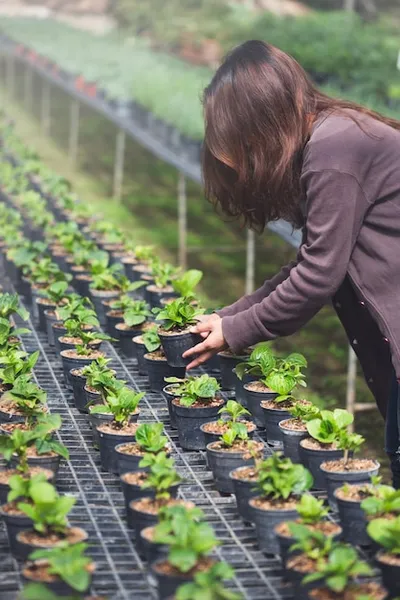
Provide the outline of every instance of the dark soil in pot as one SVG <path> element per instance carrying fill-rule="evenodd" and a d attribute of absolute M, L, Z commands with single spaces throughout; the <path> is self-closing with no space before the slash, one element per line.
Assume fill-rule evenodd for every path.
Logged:
<path fill-rule="evenodd" d="M 142 324 L 135 327 L 129 327 L 124 324 L 126 323 L 117 323 L 115 327 L 118 333 L 117 339 L 119 340 L 119 346 L 122 352 L 125 356 L 129 358 L 136 357 L 136 346 L 133 341 L 134 337 L 142 335 L 143 331 L 145 327 L 145 323 Z"/>
<path fill-rule="evenodd" d="M 376 561 L 381 571 L 383 584 L 392 598 L 396 597 L 400 595 L 400 556 L 391 554 L 381 551 L 376 557 Z"/>
<path fill-rule="evenodd" d="M 257 475 L 253 467 L 243 466 L 245 467 L 240 467 L 230 472 L 229 475 L 233 485 L 233 492 L 236 498 L 237 508 L 240 515 L 245 522 L 250 523 L 253 521 L 253 514 L 248 501 L 259 494 L 256 488 Z"/>
<path fill-rule="evenodd" d="M 226 351 L 219 352 L 217 356 L 219 361 L 221 377 L 221 389 L 226 390 L 233 391 L 235 388 L 237 378 L 234 370 L 237 365 L 238 364 L 246 361 L 250 352 L 242 355 L 235 355 L 228 350 Z"/>
<path fill-rule="evenodd" d="M 279 422 L 279 427 L 281 431 L 283 443 L 283 452 L 285 457 L 291 459 L 293 463 L 301 463 L 300 450 L 300 442 L 309 436 L 305 425 L 299 420 L 290 418 Z"/>
<path fill-rule="evenodd" d="M 369 598 L 375 600 L 385 600 L 387 597 L 387 592 L 381 585 L 376 582 L 367 582 L 361 583 L 354 584 L 346 589 L 344 593 L 335 593 L 326 588 L 317 588 L 310 591 L 309 596 L 309 600 L 358 600 L 361 598 Z"/>
<path fill-rule="evenodd" d="M 280 523 L 284 521 L 290 521 L 294 520 L 299 516 L 296 509 L 297 503 L 297 499 L 291 499 L 280 501 L 270 501 L 260 496 L 257 496 L 249 500 L 250 509 L 252 513 L 255 526 L 259 549 L 266 554 L 279 554 L 279 543 L 275 531 L 275 527 Z"/>
<path fill-rule="evenodd" d="M 57 576 L 49 574 L 47 567 L 46 561 L 40 560 L 42 561 L 28 562 L 23 569 L 21 575 L 22 581 L 25 583 L 43 583 L 58 599 L 66 596 L 72 597 L 76 596 L 76 590 L 75 590 Z M 86 594 L 90 591 L 91 579 L 87 589 L 82 594 Z M 94 565 L 92 565 L 91 571 L 94 571 Z"/>
<path fill-rule="evenodd" d="M 58 338 L 58 344 L 60 348 L 60 352 L 64 350 L 74 349 L 82 343 L 81 338 L 78 338 L 66 336 L 62 336 Z M 98 350 L 101 348 L 102 340 L 95 340 L 89 344 L 90 348 L 94 350 Z M 57 340 L 55 345 L 57 346 Z"/>
<path fill-rule="evenodd" d="M 245 442 L 239 442 L 230 448 L 224 447 L 222 442 L 218 441 L 207 444 L 207 458 L 209 466 L 213 473 L 214 481 L 215 486 L 219 492 L 226 493 L 234 493 L 233 481 L 229 476 L 230 472 L 239 467 L 250 466 L 254 465 L 254 458 L 249 455 L 249 444 Z M 262 452 L 264 445 L 262 442 L 256 442 L 258 451 Z"/>
<path fill-rule="evenodd" d="M 275 532 L 279 545 L 280 551 L 279 551 L 284 568 L 290 555 L 291 557 L 300 552 L 294 551 L 290 552 L 290 548 L 295 542 L 294 538 L 292 537 L 288 526 L 288 522 L 282 522 L 275 527 Z M 343 531 L 339 525 L 328 520 L 323 520 L 314 525 L 307 525 L 308 528 L 314 531 L 318 531 L 322 533 L 327 537 L 332 537 L 336 542 L 340 539 Z M 301 523 L 301 519 L 297 519 L 295 523 Z"/>
<path fill-rule="evenodd" d="M 46 330 L 47 334 L 48 342 L 50 346 L 54 346 L 55 344 L 53 326 L 52 328 L 53 323 L 58 322 L 56 321 L 60 322 L 56 314 L 53 310 L 49 309 L 51 310 L 45 310 Z"/>
<path fill-rule="evenodd" d="M 190 450 L 205 450 L 206 446 L 204 434 L 201 430 L 201 425 L 210 421 L 216 418 L 220 409 L 223 405 L 225 401 L 221 398 L 216 398 L 210 402 L 204 401 L 198 401 L 189 407 L 181 406 L 178 397 L 172 401 L 172 409 L 175 415 L 175 420 L 178 432 L 179 439 L 179 443 L 183 449 Z"/>
<path fill-rule="evenodd" d="M 22 559 L 23 555 L 16 537 L 19 532 L 30 529 L 32 527 L 33 521 L 17 508 L 17 502 L 11 502 L 13 503 L 8 503 L 0 507 L 0 515 L 5 525 L 11 554 L 16 558 Z"/>
<path fill-rule="evenodd" d="M 305 584 L 301 583 L 304 577 L 309 574 L 316 571 L 317 567 L 316 562 L 301 554 L 297 554 L 289 557 L 286 566 L 287 579 L 291 582 L 295 594 L 296 600 L 309 600 L 309 594 L 311 590 L 321 585 L 321 581 Z"/>
<path fill-rule="evenodd" d="M 16 469 L 7 469 L 3 470 L 0 470 L 0 505 L 6 504 L 8 494 L 10 490 L 9 484 L 9 480 L 13 475 L 20 474 Z M 38 473 L 44 473 L 48 481 L 52 481 L 54 478 L 54 474 L 52 471 L 46 470 L 40 468 L 34 467 L 29 470 L 30 475 Z"/>
<path fill-rule="evenodd" d="M 204 435 L 206 446 L 210 443 L 219 441 L 221 435 L 225 433 L 229 427 L 228 425 L 224 423 L 221 420 L 211 421 L 200 426 Z M 246 427 L 250 438 L 253 438 L 255 432 L 257 428 L 253 422 L 249 421 L 240 421 L 240 423 L 243 423 Z"/>
<path fill-rule="evenodd" d="M 81 375 L 81 369 L 72 369 L 70 372 L 70 379 L 72 383 L 72 387 L 74 398 L 74 402 L 75 406 L 80 412 L 84 413 L 88 413 L 87 404 L 86 393 L 84 389 L 86 382 L 86 376 Z"/>
<path fill-rule="evenodd" d="M 132 339 L 133 343 L 135 350 L 136 348 L 135 356 L 137 360 L 138 368 L 139 375 L 147 375 L 147 371 L 148 367 L 144 357 L 148 352 L 144 344 L 141 336 L 138 336 Z"/>
<path fill-rule="evenodd" d="M 166 358 L 161 350 L 150 353 L 145 353 L 144 358 L 147 368 L 147 373 L 149 380 L 150 390 L 155 392 L 162 391 L 165 384 L 165 378 L 170 377 L 185 378 L 185 368 L 171 367 L 167 362 Z"/>
<path fill-rule="evenodd" d="M 338 450 L 335 446 L 327 444 L 323 445 L 308 436 L 300 442 L 300 453 L 301 461 L 304 465 L 312 474 L 314 481 L 313 489 L 326 490 L 327 484 L 325 477 L 325 473 L 321 471 L 320 466 L 324 461 L 337 460 L 342 459 L 344 454 L 342 450 Z"/>
<path fill-rule="evenodd" d="M 72 381 L 70 373 L 71 370 L 83 368 L 85 366 L 90 364 L 96 359 L 105 355 L 99 351 L 93 351 L 90 355 L 86 356 L 82 355 L 78 355 L 76 351 L 72 350 L 65 350 L 60 353 L 62 360 L 65 386 L 70 390 L 72 390 Z"/>
<path fill-rule="evenodd" d="M 293 405 L 289 402 L 283 402 L 278 404 L 272 401 L 262 401 L 261 406 L 263 413 L 264 425 L 266 432 L 266 440 L 269 445 L 283 447 L 283 435 L 279 425 L 280 421 L 287 419 L 290 419 L 291 416 L 287 409 Z"/>
<path fill-rule="evenodd" d="M 149 565 L 163 558 L 165 558 L 168 553 L 169 548 L 167 545 L 159 543 L 153 541 L 153 535 L 154 527 L 145 527 L 140 533 L 141 542 L 140 544 L 143 549 L 143 556 Z"/>
<path fill-rule="evenodd" d="M 0 423 L 20 423 L 24 422 L 26 417 L 17 409 L 12 401 L 3 400 L 0 404 Z"/>
<path fill-rule="evenodd" d="M 202 559 L 198 566 L 187 573 L 182 573 L 177 569 L 168 563 L 167 559 L 161 559 L 150 565 L 150 571 L 156 582 L 158 596 L 159 600 L 163 600 L 174 597 L 176 591 L 182 584 L 193 580 L 196 573 L 200 570 L 202 571 L 210 568 L 215 561 L 212 559 L 207 557 Z"/>
<path fill-rule="evenodd" d="M 261 406 L 261 402 L 264 401 L 272 400 L 277 397 L 277 394 L 269 390 L 261 382 L 253 380 L 251 382 L 244 384 L 244 389 L 246 397 L 246 406 L 252 415 L 257 426 L 263 428 L 265 427 L 264 410 Z"/>
<path fill-rule="evenodd" d="M 49 536 L 43 536 L 34 530 L 33 529 L 22 531 L 17 534 L 17 540 L 21 559 L 25 561 L 33 551 L 39 549 L 52 548 L 67 542 L 70 546 L 88 540 L 88 535 L 85 530 L 77 527 L 71 527 L 67 529 L 66 535 L 53 534 Z"/>
<path fill-rule="evenodd" d="M 172 407 L 172 402 L 176 395 L 173 391 L 177 388 L 175 384 L 169 384 L 164 387 L 162 391 L 165 398 L 167 402 L 168 409 L 170 421 L 170 425 L 171 429 L 177 429 L 175 417 Z"/>
<path fill-rule="evenodd" d="M 90 288 L 90 295 L 99 321 L 101 326 L 106 326 L 106 310 L 103 304 L 103 300 L 115 299 L 119 297 L 122 293 L 118 290 L 109 290 L 111 291 L 98 290 Z"/>
<path fill-rule="evenodd" d="M 28 450 L 27 462 L 30 467 L 35 467 L 48 470 L 53 472 L 56 479 L 57 477 L 61 460 L 60 456 L 53 452 L 40 455 L 37 454 L 34 447 L 30 447 Z M 17 456 L 13 456 L 10 461 L 9 467 L 13 469 L 17 467 L 19 462 Z"/>
<path fill-rule="evenodd" d="M 154 491 L 151 489 L 142 489 L 141 484 L 146 480 L 147 472 L 143 469 L 132 472 L 126 472 L 120 476 L 121 485 L 124 496 L 126 509 L 128 513 L 129 503 L 144 497 L 154 498 Z M 180 485 L 178 484 L 171 487 L 169 491 L 172 497 L 176 499 Z"/>
<path fill-rule="evenodd" d="M 119 340 L 119 334 L 120 332 L 116 329 L 116 325 L 123 322 L 123 311 L 116 310 L 112 310 L 108 309 L 105 314 L 106 319 L 106 323 L 105 328 L 108 334 L 114 338 Z"/>
<path fill-rule="evenodd" d="M 342 488 L 337 488 L 334 492 L 335 499 L 337 504 L 340 522 L 343 532 L 343 541 L 351 543 L 357 546 L 366 546 L 370 545 L 371 541 L 367 533 L 367 526 L 368 522 L 364 511 L 361 507 L 361 503 L 365 498 L 369 497 L 368 493 L 364 491 L 366 487 L 365 485 L 353 485 Z"/>
<path fill-rule="evenodd" d="M 186 367 L 192 359 L 185 359 L 182 357 L 183 353 L 201 342 L 202 338 L 200 335 L 191 333 L 187 330 L 180 332 L 167 332 L 160 329 L 159 334 L 160 340 L 167 359 L 168 364 L 172 367 Z"/>
<path fill-rule="evenodd" d="M 135 440 L 135 434 L 138 426 L 136 423 L 132 423 L 121 429 L 114 428 L 111 423 L 104 423 L 97 427 L 97 432 L 99 436 L 100 457 L 102 466 L 103 469 L 112 473 L 118 473 L 118 466 L 117 455 L 115 451 L 115 447 L 120 444 Z"/>
<path fill-rule="evenodd" d="M 343 458 L 336 461 L 330 461 L 322 463 L 320 467 L 321 471 L 325 474 L 329 504 L 332 510 L 337 511 L 338 509 L 334 493 L 337 488 L 342 487 L 345 483 L 350 484 L 368 484 L 371 480 L 371 476 L 375 476 L 379 473 L 380 463 L 374 460 L 353 458 L 348 460 L 346 465 Z"/>
<path fill-rule="evenodd" d="M 146 296 L 151 308 L 161 308 L 162 306 L 161 299 L 176 298 L 179 296 L 178 295 L 171 286 L 167 286 L 166 288 L 162 289 L 158 288 L 153 284 L 146 287 Z"/>
<path fill-rule="evenodd" d="M 42 298 L 40 297 L 36 299 L 38 312 L 38 329 L 44 333 L 48 332 L 47 331 L 47 322 L 45 312 L 47 310 L 53 311 L 56 306 L 55 302 L 51 302 L 49 298 Z"/>

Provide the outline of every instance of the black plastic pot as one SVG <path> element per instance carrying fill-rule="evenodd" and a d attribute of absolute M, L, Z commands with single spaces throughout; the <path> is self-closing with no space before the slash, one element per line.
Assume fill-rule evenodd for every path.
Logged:
<path fill-rule="evenodd" d="M 159 335 L 167 360 L 168 364 L 173 367 L 186 367 L 192 359 L 184 359 L 182 356 L 185 351 L 193 347 L 201 342 L 202 338 L 200 335 L 191 333 L 190 332 L 170 334 L 167 335 L 160 332 Z"/>
<path fill-rule="evenodd" d="M 164 299 L 175 298 L 179 296 L 173 289 L 166 291 L 160 291 L 155 285 L 151 285 L 146 287 L 146 294 L 147 300 L 152 308 L 161 308 L 162 306 L 161 300 Z"/>
<path fill-rule="evenodd" d="M 103 304 L 103 300 L 117 299 L 121 295 L 120 291 L 112 291 L 96 290 L 90 287 L 90 294 L 99 322 L 101 326 L 106 326 L 106 310 Z"/>
<path fill-rule="evenodd" d="M 33 521 L 24 514 L 11 514 L 4 510 L 4 506 L 0 506 L 0 515 L 6 527 L 7 535 L 11 554 L 16 558 L 22 559 L 23 555 L 16 537 L 19 532 L 30 529 L 32 527 Z"/>
<path fill-rule="evenodd" d="M 343 499 L 337 495 L 338 489 L 334 493 L 335 499 L 338 507 L 338 511 L 340 522 L 343 532 L 343 540 L 346 542 L 351 543 L 357 546 L 370 546 L 371 540 L 367 533 L 367 526 L 368 522 L 366 518 L 366 514 L 361 507 L 361 501 L 347 500 Z"/>
<path fill-rule="evenodd" d="M 140 533 L 142 529 L 155 525 L 158 521 L 158 515 L 149 512 L 141 511 L 136 505 L 140 499 L 132 502 L 128 505 L 127 518 L 128 527 L 134 530 L 135 534 L 136 547 L 143 555 L 143 549 L 140 545 Z"/>
<path fill-rule="evenodd" d="M 246 451 L 239 451 L 235 452 L 218 449 L 214 447 L 217 442 L 214 442 L 206 446 L 208 464 L 213 474 L 215 486 L 219 492 L 226 493 L 233 493 L 234 491 L 233 481 L 230 477 L 230 472 L 240 467 L 250 466 L 254 464 L 254 458 L 250 457 L 245 459 Z"/>
<path fill-rule="evenodd" d="M 203 433 L 205 440 L 206 446 L 210 443 L 214 442 L 219 441 L 220 437 L 220 434 L 214 433 L 207 431 L 207 426 L 211 423 L 218 423 L 218 421 L 210 421 L 206 423 L 201 425 L 201 430 Z M 250 438 L 253 438 L 256 430 L 257 429 L 255 424 L 251 423 L 252 427 L 253 426 L 251 430 L 248 429 L 248 434 Z"/>
<path fill-rule="evenodd" d="M 296 569 L 291 567 L 291 561 L 296 559 L 296 555 L 291 555 L 288 559 L 286 569 L 286 578 L 291 584 L 296 600 L 310 600 L 309 592 L 320 585 L 320 582 L 311 582 L 303 585 L 303 578 L 309 573 L 301 572 Z"/>
<path fill-rule="evenodd" d="M 265 431 L 266 429 L 266 439 L 268 443 L 273 446 L 283 447 L 283 435 L 278 423 L 282 420 L 289 419 L 291 416 L 289 412 L 283 409 L 275 408 L 267 408 L 261 405 L 261 408 L 263 412 Z"/>
<path fill-rule="evenodd" d="M 119 315 L 112 314 L 118 311 L 113 311 L 108 309 L 105 314 L 106 321 L 105 328 L 108 334 L 115 339 L 119 339 L 120 332 L 116 329 L 116 325 L 123 322 L 123 316 Z"/>
<path fill-rule="evenodd" d="M 0 506 L 6 503 L 7 501 L 7 497 L 10 490 L 10 487 L 8 483 L 0 483 Z M 43 471 L 48 481 L 53 481 L 54 479 L 54 473 L 51 471 Z M 11 470 L 11 475 L 15 475 L 15 471 Z"/>
<path fill-rule="evenodd" d="M 167 545 L 155 542 L 150 539 L 146 534 L 148 532 L 153 528 L 149 527 L 144 529 L 140 533 L 141 542 L 140 544 L 143 549 L 143 555 L 148 564 L 151 564 L 165 557 L 168 553 L 169 548 Z"/>
<path fill-rule="evenodd" d="M 99 438 L 100 457 L 102 468 L 107 471 L 118 474 L 118 465 L 117 456 L 115 451 L 115 447 L 120 444 L 135 441 L 135 434 L 123 434 L 118 432 L 114 433 L 101 431 L 98 426 L 97 431 Z"/>
<path fill-rule="evenodd" d="M 39 322 L 39 310 L 37 301 L 40 297 L 41 298 L 45 297 L 45 288 L 40 288 L 33 286 L 31 286 L 31 298 L 32 296 L 31 309 L 32 317 L 35 322 Z"/>
<path fill-rule="evenodd" d="M 259 507 L 255 506 L 254 502 L 257 498 L 252 498 L 249 502 L 255 525 L 259 549 L 266 554 L 275 554 L 279 553 L 279 543 L 275 531 L 275 527 L 280 523 L 284 521 L 292 521 L 299 517 L 296 509 L 272 510 L 266 510 Z"/>
<path fill-rule="evenodd" d="M 161 573 L 157 568 L 159 564 L 166 559 L 161 559 L 150 565 L 150 572 L 156 583 L 157 592 L 159 600 L 164 600 L 171 597 L 171 598 L 175 597 L 175 593 L 182 584 L 192 581 L 193 576 L 183 574 L 179 576 L 172 576 Z"/>
<path fill-rule="evenodd" d="M 322 463 L 329 460 L 338 460 L 342 458 L 344 454 L 342 450 L 316 449 L 312 449 L 304 447 L 304 442 L 310 438 L 306 438 L 300 442 L 300 456 L 302 464 L 311 472 L 314 480 L 313 489 L 326 490 L 327 484 L 324 471 L 323 473 L 320 467 Z"/>
<path fill-rule="evenodd" d="M 245 384 L 255 380 L 254 376 L 244 375 L 242 381 L 238 377 L 233 369 L 233 375 L 235 379 L 235 397 L 236 401 L 240 403 L 243 406 L 247 408 L 247 395 L 244 386 Z"/>
<path fill-rule="evenodd" d="M 177 428 L 176 424 L 175 415 L 172 408 L 172 400 L 177 396 L 174 392 L 175 388 L 176 388 L 175 384 L 169 384 L 164 387 L 162 391 L 165 398 L 167 402 L 168 409 L 170 420 L 170 425 L 171 429 L 175 429 Z"/>
<path fill-rule="evenodd" d="M 216 406 L 190 407 L 180 406 L 178 398 L 172 401 L 172 409 L 174 413 L 179 439 L 179 443 L 182 448 L 188 450 L 206 450 L 206 445 L 204 435 L 201 429 L 201 425 L 216 418 L 220 409 L 224 405 L 224 400 Z"/>
<path fill-rule="evenodd" d="M 150 489 L 142 489 L 140 485 L 128 483 L 124 477 L 127 473 L 126 472 L 120 476 L 121 486 L 125 501 L 125 506 L 128 512 L 129 503 L 144 497 L 149 497 L 154 498 L 155 492 Z M 171 487 L 169 491 L 172 497 L 176 498 L 178 494 L 179 484 L 178 484 Z M 145 468 L 140 468 L 140 472 L 146 472 Z"/>
<path fill-rule="evenodd" d="M 265 426 L 264 410 L 261 406 L 261 402 L 265 400 L 272 400 L 277 397 L 277 394 L 273 392 L 262 392 L 252 391 L 248 389 L 249 383 L 245 383 L 244 388 L 246 399 L 246 404 L 247 408 L 252 415 L 255 422 L 258 427 L 264 428 Z"/>
<path fill-rule="evenodd" d="M 89 407 L 88 411 L 89 415 L 89 422 L 91 426 L 92 432 L 93 445 L 95 449 L 99 449 L 99 438 L 97 430 L 97 427 L 102 424 L 108 422 L 108 423 L 112 422 L 113 418 L 112 414 L 104 413 L 100 413 L 92 414 Z M 132 415 L 131 414 L 130 421 L 132 423 L 138 421 L 139 411 L 138 411 Z"/>
<path fill-rule="evenodd" d="M 55 314 L 52 313 L 55 311 L 49 310 L 45 310 L 46 328 L 48 340 L 48 342 L 50 346 L 54 346 L 55 343 L 54 338 L 54 333 L 52 325 L 59 320 Z"/>
<path fill-rule="evenodd" d="M 371 476 L 374 476 L 378 474 L 380 467 L 380 463 L 374 460 L 375 464 L 374 468 L 355 471 L 348 471 L 334 472 L 330 471 L 326 468 L 327 464 L 323 464 L 319 467 L 324 474 L 326 483 L 329 505 L 333 511 L 337 511 L 338 508 L 334 491 L 345 484 L 368 484 L 371 480 Z"/>
<path fill-rule="evenodd" d="M 75 590 L 65 582 L 57 577 L 57 580 L 50 583 L 45 583 L 45 587 L 54 594 L 57 598 L 68 597 L 72 597 L 76 596 L 76 590 Z M 24 584 L 33 583 L 41 583 L 40 579 L 31 575 L 25 567 L 21 574 L 21 578 Z M 90 592 L 91 582 L 91 578 L 87 589 L 82 592 L 82 594 L 87 594 Z M 46 561 L 35 561 L 34 564 L 41 565 L 45 564 Z"/>
<path fill-rule="evenodd" d="M 378 564 L 381 571 L 383 584 L 386 589 L 389 593 L 391 598 L 394 598 L 400 595 L 400 564 L 390 564 L 383 559 L 385 552 L 383 551 L 376 556 L 376 560 Z"/>
<path fill-rule="evenodd" d="M 288 559 L 294 555 L 300 553 L 298 551 L 294 551 L 290 552 L 290 548 L 295 542 L 294 538 L 289 536 L 282 535 L 277 531 L 275 531 L 279 546 L 279 552 L 282 563 L 284 568 L 286 568 L 286 564 Z M 340 530 L 332 537 L 333 540 L 338 541 L 341 539 L 342 531 L 339 527 Z"/>
<path fill-rule="evenodd" d="M 310 436 L 306 430 L 304 431 L 289 429 L 284 426 L 286 421 L 286 419 L 279 423 L 279 427 L 281 431 L 282 435 L 283 445 L 283 452 L 285 457 L 291 459 L 293 463 L 301 463 L 300 450 L 300 441 Z"/>
<path fill-rule="evenodd" d="M 217 355 L 215 354 L 203 364 L 204 369 L 209 373 L 210 372 L 215 373 L 219 373 L 220 371 L 220 365 L 219 360 Z"/>
<path fill-rule="evenodd" d="M 120 476 L 128 472 L 143 471 L 148 471 L 148 468 L 142 468 L 138 466 L 143 457 L 145 453 L 136 455 L 124 453 L 121 448 L 128 442 L 123 442 L 115 447 L 116 458 L 117 462 L 117 471 Z"/>
<path fill-rule="evenodd" d="M 141 328 L 144 324 L 143 325 L 126 329 L 125 330 L 124 323 L 117 323 L 115 328 L 118 333 L 117 338 L 119 341 L 119 346 L 124 356 L 131 358 L 136 356 L 136 345 L 133 341 L 134 337 L 142 335 L 143 331 Z"/>
<path fill-rule="evenodd" d="M 133 266 L 132 265 L 131 272 L 131 277 L 133 282 L 135 282 L 141 280 L 142 276 L 145 275 L 149 275 L 150 273 L 150 268 L 147 266 L 143 264 L 140 263 Z"/>
<path fill-rule="evenodd" d="M 93 391 L 88 389 L 86 385 L 85 384 L 84 390 L 86 398 L 86 406 L 88 407 L 94 405 L 102 404 L 103 400 L 101 393 L 97 391 Z"/>
<path fill-rule="evenodd" d="M 55 350 L 58 355 L 62 350 L 59 339 L 67 334 L 67 329 L 62 325 L 64 324 L 60 321 L 54 321 L 51 326 L 53 331 L 53 337 Z"/>
<path fill-rule="evenodd" d="M 0 424 L 5 423 L 20 423 L 25 421 L 25 416 L 14 413 L 11 413 L 4 411 L 0 409 Z"/>
<path fill-rule="evenodd" d="M 92 282 L 92 278 L 86 273 L 79 273 L 74 278 L 74 286 L 77 291 L 81 296 L 86 297 L 90 297 L 90 286 Z"/>
<path fill-rule="evenodd" d="M 229 476 L 232 482 L 233 488 L 233 493 L 235 494 L 238 512 L 244 521 L 249 523 L 253 521 L 253 514 L 248 501 L 259 493 L 255 487 L 255 480 L 237 478 L 235 474 L 239 473 L 242 469 L 246 469 L 246 466 L 242 466 L 230 472 Z"/>
<path fill-rule="evenodd" d="M 55 545 L 42 545 L 34 544 L 26 542 L 23 538 L 24 531 L 17 533 L 16 540 L 18 544 L 18 549 L 20 556 L 21 560 L 27 560 L 30 554 L 34 551 L 40 549 L 53 548 Z M 73 529 L 79 529 L 82 536 L 77 543 L 83 542 L 87 540 L 88 536 L 87 532 L 83 529 L 77 527 Z M 71 544 L 71 542 L 68 543 Z"/>
<path fill-rule="evenodd" d="M 58 339 L 58 343 L 60 350 L 60 352 L 64 350 L 73 349 L 75 349 L 79 344 L 76 343 L 66 342 L 64 338 L 68 336 L 60 336 Z M 100 339 L 99 341 L 95 341 L 90 343 L 89 345 L 91 349 L 95 350 L 99 350 L 101 348 L 102 342 Z M 55 345 L 57 346 L 57 341 Z"/>
<path fill-rule="evenodd" d="M 71 370 L 83 368 L 83 367 L 92 363 L 94 359 L 93 357 L 83 357 L 75 358 L 68 356 L 68 350 L 65 350 L 60 353 L 62 359 L 64 378 L 64 382 L 67 389 L 72 390 L 72 381 L 70 373 Z"/>
<path fill-rule="evenodd" d="M 32 305 L 32 285 L 30 281 L 27 277 L 23 276 L 22 276 L 20 284 L 18 287 L 18 293 L 23 296 L 26 304 L 30 306 Z"/>
<path fill-rule="evenodd" d="M 37 302 L 38 318 L 38 329 L 44 333 L 48 332 L 47 331 L 47 322 L 45 312 L 47 310 L 52 310 L 56 307 L 55 303 L 51 302 L 49 299 L 41 298 L 38 303 L 39 297 L 36 302 Z"/>
<path fill-rule="evenodd" d="M 147 375 L 147 370 L 148 368 L 147 363 L 144 357 L 148 352 L 143 342 L 140 341 L 140 336 L 136 336 L 138 337 L 132 339 L 134 347 L 136 350 L 135 355 L 137 360 L 138 368 L 139 375 Z"/>
<path fill-rule="evenodd" d="M 217 354 L 219 360 L 221 377 L 221 388 L 224 390 L 234 390 L 235 388 L 237 378 L 234 370 L 237 364 L 246 360 L 249 356 L 237 356 L 222 352 Z"/>
<path fill-rule="evenodd" d="M 165 378 L 170 377 L 185 378 L 185 368 L 171 367 L 165 358 L 156 360 L 153 359 L 151 353 L 146 353 L 144 356 L 144 360 L 147 366 L 147 373 L 149 380 L 150 390 L 156 392 L 161 391 L 165 385 Z"/>
<path fill-rule="evenodd" d="M 43 469 L 47 469 L 53 472 L 56 479 L 58 474 L 61 458 L 59 455 L 52 456 L 46 455 L 42 455 L 44 456 L 30 457 L 27 458 L 27 462 L 30 467 L 39 467 Z M 10 461 L 10 468 L 17 468 L 19 462 L 17 456 L 13 456 Z"/>
<path fill-rule="evenodd" d="M 70 371 L 70 376 L 72 383 L 72 387 L 74 398 L 74 402 L 75 406 L 80 412 L 84 413 L 88 413 L 87 404 L 86 393 L 84 389 L 86 384 L 86 376 L 81 375 L 77 375 L 73 373 L 74 369 Z"/>

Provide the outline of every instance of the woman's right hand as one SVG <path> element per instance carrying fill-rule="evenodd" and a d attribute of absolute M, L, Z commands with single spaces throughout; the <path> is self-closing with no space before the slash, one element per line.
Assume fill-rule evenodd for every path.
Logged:
<path fill-rule="evenodd" d="M 220 319 L 220 317 L 215 313 L 210 313 L 212 314 L 202 315 L 198 317 L 198 321 L 201 323 L 211 322 Z M 203 332 L 199 334 L 204 339 L 209 336 L 209 332 Z"/>

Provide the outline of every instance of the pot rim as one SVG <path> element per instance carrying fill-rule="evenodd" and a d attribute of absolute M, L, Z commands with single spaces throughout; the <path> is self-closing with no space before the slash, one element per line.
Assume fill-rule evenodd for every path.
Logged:
<path fill-rule="evenodd" d="M 309 439 L 315 439 L 310 436 L 308 436 L 308 437 L 300 441 L 300 445 L 304 451 L 309 452 L 327 452 L 327 453 L 336 451 L 343 452 L 343 451 L 338 448 L 330 449 L 321 448 L 315 449 L 304 447 L 303 442 L 304 442 Z"/>
<path fill-rule="evenodd" d="M 200 428 L 202 432 L 207 434 L 214 435 L 220 435 L 220 434 L 207 431 L 204 429 L 206 425 L 210 424 L 211 423 L 215 423 L 219 422 L 216 420 L 212 420 L 214 421 L 209 421 L 206 423 L 201 424 Z M 252 429 L 248 429 L 248 432 L 252 433 L 257 430 L 257 426 L 253 421 L 249 420 L 248 419 L 247 423 L 251 423 L 253 426 L 253 428 Z M 241 423 L 243 423 L 243 421 L 238 421 Z"/>
<path fill-rule="evenodd" d="M 320 465 L 320 469 L 328 476 L 331 474 L 340 476 L 341 475 L 345 476 L 351 474 L 351 475 L 364 474 L 369 473 L 376 470 L 380 468 L 381 464 L 377 460 L 373 459 L 364 459 L 367 460 L 371 460 L 375 463 L 375 467 L 367 469 L 354 470 L 338 471 L 331 471 L 323 467 L 323 465 L 330 462 L 335 462 L 333 461 L 325 461 Z"/>
<path fill-rule="evenodd" d="M 257 496 L 249 499 L 249 506 L 250 504 L 252 510 L 258 511 L 264 513 L 271 513 L 282 514 L 286 512 L 291 513 L 295 512 L 297 516 L 297 509 L 295 508 L 277 509 L 265 509 L 255 506 L 254 505 L 254 501 L 263 497 L 260 495 Z M 298 505 L 299 499 L 296 503 L 296 507 Z"/>
<path fill-rule="evenodd" d="M 231 480 L 236 481 L 242 482 L 253 483 L 255 484 L 256 482 L 250 479 L 244 479 L 238 478 L 233 476 L 234 473 L 243 469 L 246 469 L 250 467 L 247 465 L 242 465 L 244 466 L 237 467 L 234 469 L 230 471 L 228 475 Z"/>
<path fill-rule="evenodd" d="M 215 441 L 207 444 L 206 448 L 207 452 L 225 455 L 233 457 L 239 457 L 246 453 L 248 451 L 244 450 L 241 450 L 236 452 L 228 451 L 221 450 L 221 449 L 217 450 L 210 447 L 214 444 L 219 442 Z M 263 449 L 265 449 L 265 445 L 264 443 L 260 441 L 261 442 L 256 441 L 255 443 L 262 445 Z"/>

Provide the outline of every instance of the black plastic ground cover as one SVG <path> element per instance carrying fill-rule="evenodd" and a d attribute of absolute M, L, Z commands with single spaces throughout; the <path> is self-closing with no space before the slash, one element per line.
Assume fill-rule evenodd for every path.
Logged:
<path fill-rule="evenodd" d="M 73 395 L 63 385 L 62 365 L 43 333 L 37 331 L 34 324 L 29 322 L 31 333 L 23 336 L 23 346 L 29 353 L 40 350 L 40 357 L 34 371 L 37 382 L 48 394 L 48 404 L 51 411 L 61 415 L 63 423 L 59 436 L 70 452 L 70 462 L 63 461 L 57 481 L 58 491 L 75 495 L 77 500 L 71 516 L 71 523 L 87 530 L 89 534 L 90 552 L 97 565 L 93 588 L 95 592 L 111 600 L 147 600 L 156 596 L 147 576 L 147 565 L 137 554 L 131 532 L 127 527 L 124 515 L 124 503 L 118 477 L 102 471 L 98 452 L 93 449 L 90 429 L 86 416 L 79 413 L 73 405 Z M 141 403 L 140 422 L 161 420 L 170 439 L 177 468 L 185 480 L 179 495 L 203 509 L 208 521 L 214 528 L 221 543 L 216 556 L 229 562 L 237 572 L 232 586 L 248 600 L 275 600 L 293 598 L 292 589 L 282 581 L 279 557 L 266 557 L 258 550 L 254 530 L 251 526 L 244 525 L 238 515 L 234 496 L 221 496 L 214 488 L 211 472 L 207 470 L 204 452 L 183 451 L 177 444 L 177 433 L 170 428 L 167 406 L 161 394 L 149 391 L 146 377 L 139 376 L 134 359 L 123 358 L 113 346 L 105 344 L 105 352 L 112 360 L 111 366 L 117 371 L 117 375 L 138 390 L 147 392 Z M 18 565 L 10 556 L 4 530 L 0 528 L 0 600 L 15 600 L 19 586 Z M 6 289 L 10 289 L 10 283 L 0 274 L 0 281 Z"/>

